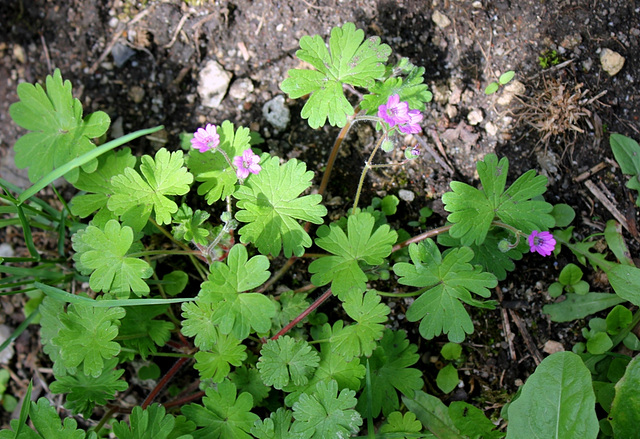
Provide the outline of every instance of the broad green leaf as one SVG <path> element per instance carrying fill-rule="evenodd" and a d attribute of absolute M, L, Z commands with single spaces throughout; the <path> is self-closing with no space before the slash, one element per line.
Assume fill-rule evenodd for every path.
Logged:
<path fill-rule="evenodd" d="M 554 205 L 551 214 L 555 220 L 555 227 L 563 228 L 568 226 L 572 222 L 575 217 L 575 211 L 572 207 L 566 204 L 560 203 Z"/>
<path fill-rule="evenodd" d="M 293 413 L 290 410 L 280 407 L 275 412 L 271 412 L 269 418 L 257 421 L 251 430 L 251 434 L 260 439 L 295 439 L 301 437 L 289 432 L 292 424 Z"/>
<path fill-rule="evenodd" d="M 338 384 L 339 389 L 347 388 L 356 391 L 360 389 L 361 385 L 361 380 L 365 375 L 365 368 L 360 362 L 358 358 L 354 358 L 348 362 L 334 350 L 330 340 L 332 336 L 332 330 L 330 325 L 327 323 L 320 327 L 315 327 L 312 332 L 315 341 L 323 341 L 320 345 L 320 361 L 314 373 L 307 384 L 303 386 L 296 386 L 291 383 L 282 390 L 290 393 L 285 399 L 285 405 L 290 406 L 297 401 L 301 393 L 313 393 L 316 384 L 320 382 L 328 382 L 334 379 Z"/>
<path fill-rule="evenodd" d="M 182 413 L 200 428 L 193 433 L 194 439 L 215 439 L 219 438 L 228 439 L 247 439 L 251 437 L 248 433 L 259 417 L 250 411 L 253 406 L 253 400 L 251 394 L 244 392 L 237 396 L 236 385 L 226 380 L 218 384 L 217 389 L 210 388 L 206 389 L 206 396 L 202 399 L 202 404 L 190 404 L 182 408 Z"/>
<path fill-rule="evenodd" d="M 124 421 L 117 422 L 113 423 L 113 431 L 118 439 L 170 439 L 176 437 L 174 430 L 176 423 L 176 418 L 170 414 L 166 414 L 165 408 L 159 404 L 153 404 L 143 410 L 140 406 L 134 407 L 129 418 L 129 425 Z M 192 435 L 180 435 L 179 439 L 191 439 Z M 189 422 L 189 427 L 194 431 L 195 425 Z"/>
<path fill-rule="evenodd" d="M 330 438 L 345 437 L 357 433 L 362 422 L 361 416 L 354 408 L 357 402 L 354 390 L 343 389 L 338 393 L 338 384 L 334 380 L 327 382 L 318 382 L 312 394 L 303 393 L 293 407 L 294 420 L 291 431 L 304 437 Z"/>
<path fill-rule="evenodd" d="M 125 148 L 116 152 L 110 151 L 104 154 L 98 158 L 98 167 L 94 172 L 88 173 L 81 170 L 78 180 L 73 184 L 76 188 L 90 193 L 77 195 L 72 199 L 70 207 L 73 214 L 84 218 L 101 209 L 105 208 L 109 198 L 113 193 L 113 188 L 110 180 L 117 175 L 122 174 L 126 168 L 133 168 L 136 163 L 136 157 L 132 156 L 130 148 Z"/>
<path fill-rule="evenodd" d="M 187 194 L 194 177 L 183 165 L 183 151 L 176 151 L 171 153 L 164 148 L 156 151 L 155 158 L 145 154 L 141 159 L 140 173 L 131 168 L 126 168 L 123 173 L 112 178 L 111 183 L 114 193 L 108 200 L 107 207 L 117 215 L 122 216 L 131 211 L 140 212 L 144 222 L 140 221 L 143 225 L 153 209 L 156 222 L 161 225 L 171 223 L 171 214 L 176 213 L 178 209 L 178 205 L 167 196 Z"/>
<path fill-rule="evenodd" d="M 314 285 L 321 286 L 331 283 L 331 287 L 334 294 L 344 301 L 348 295 L 354 295 L 365 291 L 367 278 L 359 264 L 378 265 L 382 264 L 385 258 L 391 254 L 392 247 L 397 238 L 397 233 L 385 224 L 373 230 L 375 221 L 374 216 L 364 211 L 348 217 L 347 234 L 336 224 L 329 226 L 321 226 L 317 232 L 319 238 L 315 240 L 317 245 L 332 254 L 332 256 L 322 257 L 312 262 L 309 267 L 309 272 L 313 274 L 311 280 Z"/>
<path fill-rule="evenodd" d="M 449 342 L 444 345 L 441 349 L 441 354 L 444 359 L 449 360 L 455 360 L 461 357 L 462 350 L 462 346 L 457 343 L 453 343 Z"/>
<path fill-rule="evenodd" d="M 241 156 L 243 152 L 250 147 L 250 129 L 243 127 L 239 127 L 234 131 L 234 124 L 225 120 L 221 125 L 217 127 L 217 132 L 220 137 L 220 143 L 216 149 L 202 153 L 194 149 L 190 149 L 187 163 L 189 170 L 193 173 L 196 182 L 202 183 L 198 186 L 198 195 L 204 195 L 208 205 L 233 194 L 237 178 L 234 168 L 230 166 L 226 159 L 218 150 L 223 151 L 231 161 L 235 156 Z"/>
<path fill-rule="evenodd" d="M 452 237 L 460 239 L 463 245 L 480 244 L 484 241 L 493 221 L 497 219 L 529 235 L 534 229 L 547 230 L 555 225 L 555 219 L 550 215 L 552 205 L 543 201 L 532 199 L 541 195 L 546 191 L 547 177 L 540 175 L 536 176 L 535 171 L 531 170 L 522 175 L 505 191 L 508 168 L 508 159 L 502 158 L 499 162 L 495 154 L 488 154 L 485 159 L 477 164 L 477 169 L 483 189 L 477 189 L 461 182 L 454 181 L 450 184 L 452 191 L 444 194 L 442 198 L 446 210 L 452 213 L 447 218 L 453 225 L 449 232 Z"/>
<path fill-rule="evenodd" d="M 617 305 L 609 312 L 606 318 L 607 333 L 611 335 L 616 335 L 628 327 L 631 323 L 633 318 L 632 313 L 629 309 L 621 305 Z"/>
<path fill-rule="evenodd" d="M 56 376 L 56 381 L 50 385 L 51 392 L 67 394 L 65 407 L 70 410 L 74 414 L 81 414 L 86 418 L 90 417 L 96 404 L 102 406 L 106 405 L 108 401 L 114 399 L 117 392 L 124 392 L 128 387 L 127 383 L 123 380 L 119 379 L 124 372 L 124 369 L 116 370 L 117 361 L 115 358 L 104 363 L 104 368 L 98 377 L 86 375 L 81 372 L 72 375 Z"/>
<path fill-rule="evenodd" d="M 629 438 L 638 437 L 638 427 L 640 424 L 640 395 L 638 391 L 640 387 L 640 356 L 636 356 L 629 364 L 623 377 L 615 386 L 615 396 L 612 404 L 609 418 L 616 438 Z"/>
<path fill-rule="evenodd" d="M 509 424 L 507 428 L 507 439 L 527 438 L 563 439 L 572 438 L 596 439 L 599 429 L 598 421 L 595 410 L 595 397 L 591 381 L 591 374 L 578 355 L 568 352 L 559 352 L 546 357 L 525 383 L 519 398 L 511 403 L 508 410 Z"/>
<path fill-rule="evenodd" d="M 72 238 L 73 247 L 76 252 L 73 256 L 76 264 L 80 263 L 79 269 L 91 274 L 89 282 L 91 288 L 95 291 L 112 292 L 120 298 L 127 298 L 132 290 L 138 296 L 146 295 L 150 291 L 148 286 L 144 280 L 152 275 L 153 271 L 147 262 L 141 259 L 127 256 L 132 250 L 136 251 L 139 247 L 133 243 L 133 230 L 127 226 L 122 226 L 115 220 L 109 220 L 103 229 L 91 225 L 82 231 L 77 232 Z"/>
<path fill-rule="evenodd" d="M 443 368 L 439 370 L 436 379 L 436 383 L 439 389 L 444 393 L 448 393 L 452 391 L 456 388 L 459 383 L 459 378 L 457 369 L 450 363 Z"/>
<path fill-rule="evenodd" d="M 393 411 L 399 409 L 400 403 L 398 396 L 398 390 L 401 394 L 412 396 L 416 390 L 421 389 L 423 385 L 422 372 L 418 369 L 410 367 L 418 361 L 417 346 L 408 342 L 405 331 L 393 331 L 386 328 L 378 346 L 373 352 L 369 360 L 372 398 L 371 415 L 377 417 L 381 412 L 386 416 Z M 363 414 L 367 408 L 366 392 L 363 392 L 359 400 L 358 409 Z"/>
<path fill-rule="evenodd" d="M 296 386 L 301 386 L 307 384 L 309 376 L 313 374 L 319 363 L 319 357 L 316 351 L 304 340 L 296 340 L 288 336 L 284 336 L 275 340 L 271 340 L 262 346 L 261 356 L 257 364 L 260 375 L 265 385 L 281 389 L 286 386 L 291 382 Z"/>
<path fill-rule="evenodd" d="M 209 379 L 214 383 L 222 382 L 228 375 L 231 369 L 230 366 L 240 366 L 247 357 L 246 348 L 237 338 L 230 334 L 222 334 L 216 331 L 215 340 L 209 350 L 201 350 L 195 354 L 196 363 L 194 367 L 199 370 L 201 379 Z"/>
<path fill-rule="evenodd" d="M 381 79 L 385 73 L 385 64 L 391 52 L 389 45 L 380 44 L 380 37 L 371 37 L 364 41 L 364 32 L 351 23 L 346 23 L 341 27 L 336 27 L 332 29 L 329 41 L 329 50 L 320 36 L 303 36 L 300 41 L 300 49 L 295 53 L 298 58 L 311 64 L 318 71 L 293 69 L 289 71 L 289 76 L 279 87 L 293 99 L 312 93 L 301 114 L 309 123 L 312 128 L 317 128 L 325 124 L 327 117 L 331 126 L 345 126 L 347 117 L 353 114 L 353 108 L 344 95 L 343 84 L 349 84 L 356 87 L 371 88 L 376 79 Z"/>
<path fill-rule="evenodd" d="M 495 430 L 496 426 L 486 417 L 482 410 L 462 401 L 453 401 L 449 407 L 449 414 L 454 424 L 459 430 L 461 434 L 470 439 L 498 439 L 504 437 L 505 433 Z"/>
<path fill-rule="evenodd" d="M 162 279 L 164 291 L 170 296 L 175 296 L 181 293 L 186 287 L 188 283 L 189 279 L 188 274 L 183 271 L 175 270 L 165 275 L 164 275 Z"/>
<path fill-rule="evenodd" d="M 376 341 L 382 338 L 384 329 L 384 324 L 387 320 L 387 316 L 390 312 L 390 308 L 386 305 L 380 302 L 380 296 L 373 291 L 369 291 L 364 295 L 349 295 L 343 304 L 344 311 L 356 322 L 345 327 L 337 334 L 333 336 L 331 341 L 335 350 L 349 360 L 355 356 L 363 356 L 370 357 L 373 351 L 376 347 Z"/>
<path fill-rule="evenodd" d="M 548 314 L 553 322 L 566 322 L 581 319 L 626 301 L 615 294 L 591 292 L 584 295 L 578 295 L 574 293 L 568 293 L 564 301 L 543 306 L 543 313 Z"/>
<path fill-rule="evenodd" d="M 616 294 L 622 298 L 632 303 L 637 306 L 640 306 L 640 290 L 637 285 L 640 285 L 640 269 L 634 266 L 631 266 L 615 264 L 613 267 L 605 271 L 611 286 Z"/>
<path fill-rule="evenodd" d="M 633 139 L 613 132 L 610 137 L 610 143 L 614 156 L 620 167 L 623 173 L 632 176 L 625 186 L 640 192 L 640 145 Z M 638 198 L 635 203 L 640 206 L 640 198 Z"/>
<path fill-rule="evenodd" d="M 304 163 L 293 159 L 280 166 L 278 157 L 272 157 L 267 160 L 263 154 L 262 169 L 259 174 L 251 176 L 233 195 L 238 201 L 237 205 L 240 210 L 236 213 L 236 219 L 241 222 L 248 223 L 238 230 L 242 243 L 254 243 L 262 254 L 278 256 L 283 248 L 285 257 L 300 256 L 304 253 L 306 247 L 310 247 L 312 243 L 311 238 L 297 220 L 308 221 L 315 224 L 322 224 L 322 218 L 327 212 L 326 208 L 319 204 L 322 198 L 319 194 L 300 196 L 310 185 L 314 173 L 307 171 Z"/>
<path fill-rule="evenodd" d="M 403 433 L 416 434 L 421 432 L 423 428 L 421 422 L 417 420 L 415 414 L 411 412 L 407 412 L 403 416 L 402 412 L 394 411 L 387 416 L 386 423 L 380 427 L 379 433 Z M 403 438 L 402 436 L 398 436 L 399 438 Z"/>
<path fill-rule="evenodd" d="M 58 316 L 63 326 L 59 330 L 56 336 L 51 339 L 51 343 L 60 348 L 60 359 L 65 368 L 73 370 L 82 364 L 84 374 L 97 378 L 102 374 L 105 367 L 105 360 L 109 360 L 119 354 L 121 346 L 112 340 L 118 335 L 118 328 L 120 321 L 125 315 L 125 311 L 122 307 L 104 308 L 98 308 L 82 305 L 72 304 L 67 307 L 67 312 Z"/>
<path fill-rule="evenodd" d="M 515 71 L 508 71 L 499 76 L 499 81 L 498 81 L 501 85 L 505 85 L 512 80 L 515 75 Z"/>
<path fill-rule="evenodd" d="M 468 247 L 454 248 L 445 253 L 444 259 L 433 241 L 429 239 L 418 245 L 411 244 L 409 251 L 412 263 L 400 263 L 393 265 L 394 272 L 401 278 L 397 281 L 401 284 L 417 287 L 424 287 L 425 291 L 411 305 L 406 314 L 408 321 L 421 321 L 419 329 L 422 336 L 427 339 L 431 339 L 443 333 L 448 335 L 449 341 L 459 343 L 464 340 L 466 334 L 473 333 L 473 326 L 470 316 L 461 302 L 480 307 L 493 307 L 492 302 L 481 302 L 471 296 L 471 292 L 486 298 L 490 296 L 489 289 L 498 285 L 495 276 L 469 264 L 474 254 Z"/>
<path fill-rule="evenodd" d="M 620 224 L 614 220 L 608 220 L 606 226 L 604 233 L 605 239 L 609 248 L 614 254 L 620 263 L 626 265 L 633 266 L 635 265 L 631 256 L 631 254 L 625 242 L 625 240 L 622 234 L 622 228 Z"/>
<path fill-rule="evenodd" d="M 17 140 L 15 147 L 15 163 L 18 168 L 29 168 L 28 176 L 31 182 L 35 182 L 53 170 L 95 148 L 91 140 L 105 133 L 110 123 L 109 115 L 101 111 L 90 114 L 83 119 L 83 110 L 80 101 L 71 95 L 72 84 L 67 80 L 63 82 L 60 70 L 56 69 L 53 76 L 46 76 L 46 90 L 39 84 L 20 83 L 16 89 L 20 101 L 11 105 L 9 111 L 11 118 L 20 126 L 30 131 Z M 70 182 L 75 182 L 80 174 L 77 167 L 64 176 Z M 88 172 L 96 170 L 97 161 L 93 160 L 81 167 Z"/>
<path fill-rule="evenodd" d="M 402 400 L 409 410 L 416 415 L 417 419 L 431 432 L 439 439 L 460 439 L 460 434 L 452 419 L 446 406 L 437 398 L 422 391 L 416 391 L 414 397 L 403 396 Z"/>
<path fill-rule="evenodd" d="M 581 269 L 576 265 L 572 263 L 569 263 L 562 269 L 558 279 L 559 282 L 564 285 L 573 285 L 577 283 L 582 279 L 583 273 Z"/>
<path fill-rule="evenodd" d="M 210 320 L 219 327 L 221 333 L 226 334 L 231 333 L 240 340 L 245 339 L 252 330 L 259 333 L 267 332 L 271 327 L 271 319 L 275 314 L 275 307 L 268 297 L 259 293 L 242 293 L 257 287 L 266 281 L 269 277 L 269 261 L 265 256 L 257 255 L 248 260 L 247 249 L 238 243 L 230 251 L 225 263 L 217 261 L 211 265 L 208 280 L 202 284 L 198 299 L 203 304 L 213 304 L 213 312 Z"/>

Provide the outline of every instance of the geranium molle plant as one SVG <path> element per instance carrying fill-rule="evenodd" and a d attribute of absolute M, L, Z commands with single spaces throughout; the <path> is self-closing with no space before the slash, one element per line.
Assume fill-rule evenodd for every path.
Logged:
<path fill-rule="evenodd" d="M 138 158 L 127 148 L 113 149 L 163 127 L 147 128 L 99 146 L 92 140 L 106 132 L 109 122 L 104 112 L 82 117 L 82 108 L 58 70 L 42 85 L 21 84 L 10 114 L 17 124 L 30 131 L 16 146 L 20 167 L 28 167 L 33 186 L 24 191 L 0 179 L 9 224 L 22 226 L 29 257 L 3 258 L 1 294 L 39 293 L 27 323 L 39 316 L 41 344 L 52 365 L 46 398 L 30 403 L 30 386 L 20 416 L 0 438 L 59 431 L 71 437 L 234 438 L 330 438 L 356 435 L 406 437 L 504 437 L 481 409 L 457 400 L 447 408 L 437 396 L 426 393 L 436 388 L 418 362 L 422 354 L 406 335 L 415 322 L 428 350 L 448 338 L 449 345 L 462 343 L 474 330 L 473 308 L 495 309 L 491 295 L 527 248 L 516 238 L 529 231 L 530 250 L 549 256 L 556 243 L 549 230 L 556 226 L 555 207 L 543 200 L 547 179 L 531 169 L 507 187 L 508 161 L 490 154 L 477 164 L 481 188 L 453 180 L 442 198 L 449 222 L 426 232 L 389 220 L 399 200 L 390 195 L 378 205 L 361 206 L 360 198 L 368 173 L 425 156 L 430 149 L 421 135 L 424 111 L 432 96 L 424 82 L 425 70 L 404 59 L 389 64 L 391 48 L 375 36 L 365 40 L 363 31 L 348 23 L 333 29 L 327 45 L 321 36 L 302 36 L 296 56 L 313 68 L 291 69 L 280 88 L 293 99 L 308 96 L 301 115 L 314 130 L 328 123 L 341 129 L 327 163 L 317 189 L 314 172 L 301 160 L 254 153 L 252 148 L 263 141 L 258 134 L 227 121 L 196 129 L 186 154 L 174 144 Z M 370 148 L 349 213 L 329 212 L 323 201 L 337 152 L 354 123 L 371 123 L 379 132 Z M 67 203 L 59 193 L 61 211 L 33 196 L 64 174 L 79 192 Z M 59 236 L 57 251 L 38 252 L 30 229 L 37 227 Z M 66 413 L 83 416 L 92 429 L 87 435 L 70 416 L 62 425 L 50 394 L 64 394 Z M 566 422 L 590 421 L 595 399 L 591 394 L 566 403 L 587 412 Z M 509 422 L 537 422 L 530 409 L 509 410 Z M 328 299 L 342 311 L 324 315 L 317 308 Z M 568 364 L 584 376 L 580 358 L 567 352 Z M 458 386 L 457 370 L 451 364 L 445 368 L 452 388 Z M 391 313 L 406 306 L 405 318 L 389 323 Z M 394 148 L 403 148 L 405 159 L 394 163 Z M 34 138 L 48 154 L 32 154 Z M 548 413 L 562 413 L 555 405 L 540 420 L 549 425 Z M 527 383 L 517 404 L 526 404 Z M 296 273 L 283 277 L 294 266 Z"/>

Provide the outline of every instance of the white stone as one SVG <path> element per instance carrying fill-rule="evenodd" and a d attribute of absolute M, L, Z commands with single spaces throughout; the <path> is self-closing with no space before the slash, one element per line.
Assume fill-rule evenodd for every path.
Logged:
<path fill-rule="evenodd" d="M 559 342 L 551 340 L 549 340 L 544 344 L 543 351 L 546 353 L 551 354 L 559 352 L 563 352 L 565 350 L 563 345 Z"/>
<path fill-rule="evenodd" d="M 13 341 L 0 353 L 0 363 L 5 365 L 9 363 L 14 354 Z M 0 325 L 0 344 L 5 342 L 11 335 L 13 331 L 7 326 L 3 324 L 4 325 Z"/>
<path fill-rule="evenodd" d="M 415 193 L 411 191 L 404 189 L 400 189 L 398 193 L 399 198 L 407 202 L 412 202 L 415 198 Z"/>
<path fill-rule="evenodd" d="M 226 72 L 220 64 L 213 60 L 211 60 L 206 63 L 204 68 L 200 71 L 197 90 L 201 100 L 202 105 L 207 107 L 214 108 L 218 107 L 225 95 L 232 76 L 229 72 Z"/>
<path fill-rule="evenodd" d="M 451 24 L 451 21 L 447 16 L 436 10 L 432 13 L 432 17 L 431 17 L 433 21 L 439 28 L 443 29 L 447 27 Z"/>
<path fill-rule="evenodd" d="M 612 50 L 606 48 L 602 50 L 600 56 L 600 61 L 603 69 L 611 76 L 616 75 L 622 68 L 625 62 L 625 58 L 618 53 Z"/>
<path fill-rule="evenodd" d="M 238 79 L 239 80 L 234 81 L 229 90 L 229 96 L 234 99 L 239 100 L 244 100 L 253 92 L 254 88 L 252 81 L 248 78 Z"/>
<path fill-rule="evenodd" d="M 270 123 L 278 132 L 285 129 L 290 121 L 290 110 L 285 104 L 285 99 L 283 95 L 279 95 L 264 104 L 262 109 L 263 115 L 269 124 Z"/>
<path fill-rule="evenodd" d="M 473 109 L 475 110 L 470 111 L 468 115 L 467 114 L 467 119 L 470 125 L 474 126 L 479 124 L 483 119 L 484 118 L 481 110 L 477 109 Z"/>
<path fill-rule="evenodd" d="M 485 125 L 485 131 L 491 136 L 496 136 L 498 129 L 496 125 L 491 122 L 487 122 Z"/>
<path fill-rule="evenodd" d="M 15 252 L 11 245 L 7 243 L 4 243 L 0 244 L 0 257 L 13 257 L 15 254 Z"/>
<path fill-rule="evenodd" d="M 514 80 L 509 83 L 503 88 L 502 93 L 496 102 L 499 105 L 508 105 L 512 100 L 515 95 L 522 95 L 525 93 L 526 89 L 523 83 L 517 80 Z"/>

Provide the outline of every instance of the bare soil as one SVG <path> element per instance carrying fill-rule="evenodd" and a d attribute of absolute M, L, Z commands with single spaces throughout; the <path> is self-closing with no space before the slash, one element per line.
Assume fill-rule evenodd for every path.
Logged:
<path fill-rule="evenodd" d="M 179 148 L 179 135 L 203 125 L 228 120 L 259 132 L 267 140 L 263 150 L 285 157 L 303 159 L 319 178 L 338 129 L 311 130 L 299 114 L 303 101 L 286 100 L 292 116 L 288 128 L 279 133 L 264 119 L 262 105 L 282 93 L 278 87 L 289 69 L 299 66 L 294 56 L 300 36 L 319 34 L 327 39 L 331 28 L 351 21 L 368 35 L 379 35 L 398 55 L 426 68 L 425 79 L 434 95 L 423 124 L 425 139 L 434 151 L 399 171 L 382 171 L 370 174 L 368 199 L 408 189 L 416 195 L 412 202 L 403 201 L 392 222 L 414 234 L 421 231 L 404 225 L 417 218 L 419 209 L 427 205 L 436 212 L 427 225 L 432 228 L 443 224 L 446 216 L 439 199 L 452 179 L 476 183 L 475 163 L 489 152 L 510 158 L 512 180 L 531 167 L 549 177 L 548 201 L 569 204 L 576 210 L 576 233 L 584 237 L 601 232 L 612 214 L 584 184 L 589 180 L 611 192 L 611 201 L 626 218 L 630 230 L 624 235 L 635 256 L 639 253 L 635 196 L 623 184 L 627 181 L 613 161 L 607 133 L 617 132 L 640 140 L 640 4 L 629 0 L 480 0 L 393 1 L 389 0 L 223 0 L 191 6 L 180 0 L 137 2 L 125 0 L 19 0 L 0 7 L 0 175 L 25 187 L 24 173 L 11 167 L 13 143 L 24 132 L 9 119 L 8 106 L 17 100 L 16 87 L 21 81 L 40 82 L 57 67 L 74 84 L 74 94 L 82 101 L 86 112 L 105 110 L 115 123 L 111 136 L 161 124 L 166 128 L 159 136 L 132 144 L 135 153 L 151 153 L 159 147 Z M 568 351 L 579 338 L 580 325 L 557 325 L 541 312 L 542 306 L 553 301 L 545 291 L 565 264 L 575 259 L 565 250 L 557 260 L 527 255 L 495 292 L 503 306 L 493 311 L 473 311 L 476 331 L 465 343 L 464 386 L 454 392 L 453 398 L 472 402 L 494 414 L 527 378 L 544 355 L 545 342 L 557 341 Z M 352 134 L 343 148 L 326 196 L 336 217 L 350 205 L 361 166 L 370 149 L 373 131 L 365 126 Z M 14 373 L 10 389 L 17 398 L 23 396 L 29 379 L 38 374 L 40 392 L 46 396 L 47 360 L 39 351 L 35 329 L 20 336 L 15 345 L 17 353 L 7 366 Z M 228 93 L 217 108 L 202 107 L 196 90 L 199 70 L 212 58 L 232 75 L 231 86 L 249 80 L 254 89 L 239 99 Z M 403 302 L 395 303 L 393 324 L 405 328 L 420 347 L 425 377 L 435 377 L 440 363 L 432 361 L 445 339 L 431 343 L 419 338 L 415 325 L 402 320 Z M 0 322 L 14 329 L 23 320 L 20 297 L 1 297 Z M 515 70 L 519 95 L 512 96 L 506 87 L 487 97 L 483 88 L 507 70 Z M 624 68 L 613 77 L 603 70 L 599 55 L 606 47 L 625 57 Z M 597 272 L 587 274 L 593 291 L 608 291 Z M 3 237 L 20 252 L 19 233 L 7 231 Z M 582 180 L 577 177 L 601 162 L 606 166 Z M 114 47 L 131 51 L 125 62 L 114 56 Z M 549 61 L 555 51 L 558 65 L 541 66 L 540 56 Z M 572 126 L 563 131 L 559 127 L 572 116 Z M 439 394 L 432 381 L 428 391 Z"/>

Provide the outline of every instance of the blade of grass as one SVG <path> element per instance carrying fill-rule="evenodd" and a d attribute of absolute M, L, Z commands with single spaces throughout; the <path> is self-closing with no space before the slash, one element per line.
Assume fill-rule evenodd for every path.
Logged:
<path fill-rule="evenodd" d="M 37 198 L 35 198 L 30 201 L 40 206 L 45 211 L 54 218 L 58 216 L 58 211 L 48 204 L 42 200 Z M 7 188 L 11 191 L 17 194 L 21 194 L 23 191 L 23 189 L 1 178 L 0 179 L 0 187 L 7 189 Z"/>
<path fill-rule="evenodd" d="M 16 208 L 16 212 L 20 221 L 21 226 L 22 226 L 25 243 L 29 252 L 33 258 L 37 261 L 39 261 L 41 257 L 34 245 L 31 231 L 31 227 L 22 207 L 17 203 L 16 199 L 11 200 Z M 5 188 L 2 189 L 5 190 L 7 196 L 12 196 Z"/>
<path fill-rule="evenodd" d="M 164 128 L 163 126 L 158 126 L 153 128 L 139 130 L 108 142 L 77 158 L 55 169 L 43 177 L 37 182 L 21 194 L 18 199 L 18 205 L 23 203 L 42 189 L 50 184 L 58 178 L 63 176 L 71 170 L 83 165 L 104 153 L 108 151 L 131 141 L 139 137 L 147 135 L 158 131 Z"/>
<path fill-rule="evenodd" d="M 0 346 L 0 352 L 4 350 L 11 343 L 17 339 L 28 326 L 33 319 L 39 314 L 39 310 L 37 307 L 14 331 Z"/>
<path fill-rule="evenodd" d="M 174 303 L 178 303 L 197 300 L 195 298 L 153 299 L 155 298 L 141 299 L 128 299 L 106 300 L 94 300 L 89 298 L 71 294 L 58 288 L 43 284 L 39 282 L 34 282 L 34 286 L 42 290 L 46 295 L 65 302 L 96 307 L 130 306 L 149 305 L 160 305 Z"/>

